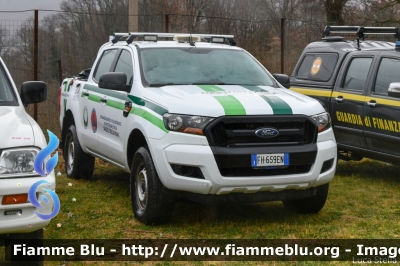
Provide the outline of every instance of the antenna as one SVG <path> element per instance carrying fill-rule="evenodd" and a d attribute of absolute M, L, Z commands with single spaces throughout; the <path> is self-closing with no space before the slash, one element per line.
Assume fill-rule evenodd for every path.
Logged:
<path fill-rule="evenodd" d="M 191 46 L 195 46 L 195 45 L 192 38 L 192 34 L 190 33 L 189 32 L 190 36 L 189 39 L 189 43 Z"/>

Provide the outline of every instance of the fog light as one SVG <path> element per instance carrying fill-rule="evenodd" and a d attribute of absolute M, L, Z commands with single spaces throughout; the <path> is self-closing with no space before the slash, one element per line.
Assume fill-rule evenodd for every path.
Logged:
<path fill-rule="evenodd" d="M 323 173 L 327 171 L 332 168 L 334 159 L 329 159 L 331 160 L 328 160 L 324 162 L 320 173 Z"/>
<path fill-rule="evenodd" d="M 175 174 L 182 176 L 190 177 L 192 178 L 205 179 L 199 167 L 192 166 L 188 166 L 182 165 L 171 164 L 171 166 Z"/>
<path fill-rule="evenodd" d="M 4 215 L 22 215 L 22 210 L 20 209 L 16 210 L 10 210 L 4 211 Z"/>

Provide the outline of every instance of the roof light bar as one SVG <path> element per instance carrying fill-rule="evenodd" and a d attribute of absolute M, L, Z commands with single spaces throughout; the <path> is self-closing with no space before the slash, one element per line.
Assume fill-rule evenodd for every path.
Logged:
<path fill-rule="evenodd" d="M 148 41 L 157 42 L 158 38 L 158 36 L 156 35 L 144 35 L 143 38 L 144 41 Z"/>
<path fill-rule="evenodd" d="M 211 42 L 214 43 L 223 43 L 221 44 L 225 43 L 225 38 L 223 37 L 211 37 Z"/>
<path fill-rule="evenodd" d="M 173 38 L 174 41 L 183 42 L 200 42 L 201 40 L 200 36 L 198 36 L 187 34 L 183 34 L 179 35 L 175 35 Z"/>
<path fill-rule="evenodd" d="M 110 36 L 109 42 L 110 40 L 114 43 L 118 42 L 123 37 L 127 37 L 132 41 L 138 37 L 143 37 L 143 40 L 148 41 L 157 41 L 151 38 L 155 38 L 153 37 L 146 37 L 149 36 L 156 36 L 158 41 L 158 38 L 173 38 L 177 35 L 182 35 L 182 33 L 156 33 L 148 32 L 150 33 L 142 32 L 130 32 L 126 33 L 114 33 L 114 36 Z M 228 41 L 228 42 L 231 46 L 235 46 L 236 44 L 235 40 L 234 39 L 234 35 L 226 35 L 206 34 L 191 34 L 193 37 L 196 36 L 200 37 L 200 39 L 203 39 L 209 42 L 222 43 L 216 38 L 224 38 L 224 41 Z M 193 39 L 192 41 L 198 41 L 194 39 Z M 215 41 L 210 40 L 213 38 Z"/>

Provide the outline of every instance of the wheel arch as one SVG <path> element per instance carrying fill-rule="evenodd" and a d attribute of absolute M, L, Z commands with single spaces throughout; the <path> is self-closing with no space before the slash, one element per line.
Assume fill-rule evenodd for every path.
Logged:
<path fill-rule="evenodd" d="M 64 143 L 65 141 L 66 134 L 68 130 L 69 127 L 73 124 L 75 124 L 74 117 L 72 111 L 69 109 L 68 109 L 65 114 L 64 119 L 63 117 L 63 122 L 61 136 L 61 143 Z M 60 145 L 61 147 L 61 144 Z"/>
<path fill-rule="evenodd" d="M 136 128 L 137 129 L 132 130 L 129 136 L 127 146 L 127 155 L 126 153 L 127 158 L 128 166 L 131 166 L 135 152 L 141 147 L 144 146 L 148 146 L 146 139 L 142 131 Z"/>

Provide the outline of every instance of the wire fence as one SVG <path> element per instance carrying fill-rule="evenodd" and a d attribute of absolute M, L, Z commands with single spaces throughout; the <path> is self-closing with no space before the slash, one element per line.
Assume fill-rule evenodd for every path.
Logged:
<path fill-rule="evenodd" d="M 97 55 L 99 47 L 106 42 L 114 32 L 128 32 L 129 22 L 127 14 L 99 14 L 80 12 L 60 12 L 39 20 L 38 69 L 38 79 L 48 83 L 48 96 L 46 102 L 38 105 L 38 121 L 43 129 L 49 129 L 59 134 L 57 94 L 60 86 L 60 77 L 70 77 L 77 74 L 82 70 L 91 67 Z M 272 73 L 281 73 L 281 19 L 266 19 L 255 21 L 233 18 L 199 16 L 175 14 L 152 14 L 138 16 L 139 31 L 150 32 L 204 33 L 225 34 L 233 34 L 238 45 L 251 53 Z M 24 81 L 33 80 L 34 76 L 33 62 L 34 50 L 34 19 L 26 20 L 0 20 L 0 54 L 12 75 L 18 89 Z M 322 21 L 285 19 L 283 27 L 284 31 L 284 73 L 290 75 L 294 68 L 301 53 L 307 44 L 321 39 L 326 22 Z M 26 110 L 32 115 L 33 109 L 30 105 Z M 60 74 L 59 62 L 60 60 L 62 72 Z"/>

